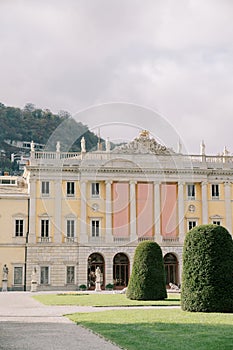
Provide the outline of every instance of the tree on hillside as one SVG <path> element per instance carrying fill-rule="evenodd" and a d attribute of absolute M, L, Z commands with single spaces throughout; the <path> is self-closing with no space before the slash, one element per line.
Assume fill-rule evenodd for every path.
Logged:
<path fill-rule="evenodd" d="M 181 302 L 182 310 L 201 312 L 233 312 L 233 243 L 231 235 L 224 227 L 215 225 L 202 225 L 192 229 L 187 233 L 184 245 L 183 254 L 183 268 Z"/>
<path fill-rule="evenodd" d="M 53 113 L 48 109 L 40 109 L 31 103 L 27 103 L 23 109 L 5 106 L 4 104 L 0 103 L 0 149 L 5 151 L 10 164 L 10 154 L 18 151 L 18 149 L 12 145 L 12 141 L 25 141 L 29 142 L 33 140 L 36 143 L 46 144 L 46 149 L 55 150 L 57 141 L 61 141 L 61 151 L 80 151 L 80 142 L 83 135 L 86 141 L 86 147 L 87 151 L 96 150 L 98 138 L 94 133 L 89 130 L 87 126 L 73 119 L 67 111 L 60 111 L 58 115 Z M 11 165 L 6 167 L 0 158 L 0 167 L 2 171 L 11 169 Z M 6 143 L 5 140 L 9 140 L 11 141 Z"/>
<path fill-rule="evenodd" d="M 167 296 L 165 281 L 165 274 L 163 258 L 161 249 L 157 243 L 150 241 L 145 241 L 140 243 L 137 247 L 135 252 L 133 265 L 132 272 L 126 294 L 129 299 L 138 300 L 164 300 Z"/>

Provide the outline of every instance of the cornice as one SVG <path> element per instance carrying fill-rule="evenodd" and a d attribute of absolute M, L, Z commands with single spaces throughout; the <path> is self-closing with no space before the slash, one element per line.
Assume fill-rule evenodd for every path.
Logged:
<path fill-rule="evenodd" d="M 75 166 L 65 167 L 43 166 L 45 167 L 32 167 L 28 169 L 32 174 L 34 173 L 38 174 L 41 173 L 69 173 L 84 174 L 82 173 L 99 174 L 158 174 L 169 175 L 173 174 L 178 175 L 193 175 L 214 176 L 233 176 L 233 169 L 209 169 L 193 168 L 186 169 L 164 168 L 165 169 L 159 168 L 120 168 L 99 166 L 93 167 L 79 167 Z"/>

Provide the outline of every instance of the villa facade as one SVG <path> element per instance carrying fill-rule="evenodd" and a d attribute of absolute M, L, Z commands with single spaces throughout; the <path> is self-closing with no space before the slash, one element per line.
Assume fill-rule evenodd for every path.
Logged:
<path fill-rule="evenodd" d="M 0 181 L 0 270 L 6 263 L 9 269 L 8 290 L 30 290 L 33 269 L 37 272 L 38 290 L 76 290 L 83 284 L 92 290 L 95 285 L 95 271 L 99 265 L 101 272 L 101 283 L 103 290 L 109 282 L 119 289 L 127 286 L 132 267 L 135 248 L 142 240 L 153 240 L 159 244 L 163 252 L 167 283 L 180 284 L 182 271 L 182 251 L 185 235 L 191 228 L 197 225 L 211 223 L 225 226 L 232 235 L 233 199 L 233 157 L 225 154 L 221 156 L 206 156 L 203 144 L 200 155 L 185 155 L 161 145 L 149 136 L 148 132 L 144 131 L 131 142 L 110 150 L 110 145 L 106 143 L 106 150 L 86 152 L 84 139 L 81 153 L 61 152 L 58 142 L 56 151 L 36 151 L 32 143 L 30 161 L 20 182 L 2 184 L 3 176 Z"/>

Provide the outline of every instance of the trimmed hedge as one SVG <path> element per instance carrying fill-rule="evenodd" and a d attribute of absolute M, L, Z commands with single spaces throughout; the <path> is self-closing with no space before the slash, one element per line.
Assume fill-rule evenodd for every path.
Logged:
<path fill-rule="evenodd" d="M 127 290 L 126 295 L 129 299 L 138 300 L 164 300 L 167 296 L 165 281 L 165 274 L 163 258 L 161 249 L 157 243 L 150 241 L 145 241 L 140 243 L 137 247 L 135 252 L 133 265 L 132 272 Z"/>
<path fill-rule="evenodd" d="M 201 225 L 188 232 L 184 243 L 183 256 L 183 269 L 181 299 L 181 306 L 183 310 L 197 312 L 233 312 L 233 243 L 231 235 L 224 227 L 215 225 Z"/>

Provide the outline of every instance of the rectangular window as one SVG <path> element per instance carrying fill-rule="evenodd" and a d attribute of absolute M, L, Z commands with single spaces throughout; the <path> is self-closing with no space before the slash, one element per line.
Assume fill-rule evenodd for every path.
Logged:
<path fill-rule="evenodd" d="M 42 268 L 41 266 L 40 273 L 40 284 L 47 285 L 45 284 L 49 284 L 49 267 L 47 266 L 43 266 Z"/>
<path fill-rule="evenodd" d="M 42 181 L 41 187 L 41 191 L 42 195 L 49 195 L 49 181 Z"/>
<path fill-rule="evenodd" d="M 49 220 L 47 219 L 42 219 L 41 222 L 41 238 L 48 238 L 49 236 Z"/>
<path fill-rule="evenodd" d="M 67 238 L 74 238 L 75 232 L 75 221 L 73 220 L 67 220 L 67 233 L 66 231 Z"/>
<path fill-rule="evenodd" d="M 195 197 L 195 184 L 188 184 L 187 187 L 187 193 L 188 199 L 193 199 L 194 201 Z"/>
<path fill-rule="evenodd" d="M 22 285 L 23 283 L 23 267 L 14 267 L 14 285 Z"/>
<path fill-rule="evenodd" d="M 99 197 L 100 193 L 100 184 L 97 182 L 95 182 L 91 184 L 91 196 L 94 197 Z"/>
<path fill-rule="evenodd" d="M 92 237 L 99 237 L 100 231 L 100 221 L 98 220 L 92 220 L 91 223 L 91 229 Z"/>
<path fill-rule="evenodd" d="M 74 284 L 75 282 L 74 283 L 75 279 L 75 267 L 73 266 L 67 266 L 66 269 L 66 283 L 69 284 Z"/>
<path fill-rule="evenodd" d="M 15 236 L 18 237 L 23 237 L 24 221 L 23 219 L 16 219 L 15 222 Z"/>
<path fill-rule="evenodd" d="M 214 199 L 218 199 L 219 197 L 219 184 L 213 184 L 211 185 L 212 187 L 212 198 Z"/>
<path fill-rule="evenodd" d="M 66 187 L 67 192 L 67 196 L 70 196 L 71 197 L 75 195 L 75 183 L 73 182 L 67 182 L 67 189 Z"/>
<path fill-rule="evenodd" d="M 219 220 L 213 220 L 213 224 L 215 225 L 219 225 L 220 226 L 221 225 L 221 221 Z"/>
<path fill-rule="evenodd" d="M 192 220 L 188 221 L 188 230 L 190 230 L 196 226 L 197 226 L 197 222 L 195 221 L 190 221 Z"/>

